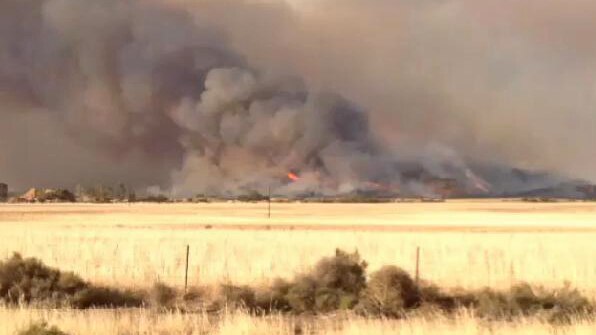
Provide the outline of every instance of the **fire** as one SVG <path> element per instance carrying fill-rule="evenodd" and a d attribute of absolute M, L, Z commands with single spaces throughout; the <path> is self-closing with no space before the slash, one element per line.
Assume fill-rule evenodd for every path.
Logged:
<path fill-rule="evenodd" d="M 300 179 L 299 176 L 294 173 L 290 172 L 287 175 L 287 176 L 290 180 L 295 182 L 299 180 Z"/>

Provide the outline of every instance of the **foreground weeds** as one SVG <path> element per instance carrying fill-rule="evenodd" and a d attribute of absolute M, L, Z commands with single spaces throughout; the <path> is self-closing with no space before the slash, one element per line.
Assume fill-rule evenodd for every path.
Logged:
<path fill-rule="evenodd" d="M 257 316 L 285 314 L 299 316 L 334 315 L 345 313 L 371 318 L 403 319 L 413 315 L 437 314 L 452 315 L 463 309 L 471 312 L 479 319 L 490 321 L 510 321 L 523 318 L 535 318 L 554 324 L 568 324 L 579 318 L 592 318 L 595 312 L 593 303 L 568 284 L 558 289 L 546 289 L 521 283 L 506 291 L 498 291 L 487 288 L 480 290 L 456 290 L 446 291 L 430 283 L 416 283 L 407 272 L 397 266 L 386 266 L 367 275 L 367 264 L 359 254 L 336 250 L 335 255 L 321 259 L 310 271 L 298 275 L 292 280 L 276 279 L 272 285 L 255 287 L 226 284 L 215 287 L 196 287 L 183 292 L 159 282 L 148 291 L 134 291 L 95 286 L 83 280 L 74 274 L 47 267 L 36 259 L 24 258 L 17 254 L 0 263 L 0 301 L 8 306 L 27 305 L 38 307 L 68 307 L 78 309 L 105 307 L 150 307 L 159 312 L 176 311 L 187 313 L 215 313 L 238 310 Z"/>
<path fill-rule="evenodd" d="M 29 325 L 31 326 L 19 331 L 17 335 L 69 335 L 61 330 L 55 326 L 49 326 L 44 322 L 40 322 Z"/>
<path fill-rule="evenodd" d="M 0 335 L 131 335 L 135 334 L 156 335 L 231 335 L 248 334 L 271 335 L 294 335 L 299 334 L 322 335 L 392 334 L 409 335 L 431 334 L 450 335 L 505 335 L 550 334 L 563 335 L 567 334 L 592 335 L 596 325 L 596 321 L 587 319 L 574 319 L 570 324 L 562 325 L 549 323 L 537 318 L 520 318 L 510 321 L 493 321 L 476 318 L 471 310 L 459 310 L 453 314 L 427 313 L 423 315 L 411 314 L 401 319 L 373 318 L 360 316 L 349 312 L 319 316 L 276 314 L 258 317 L 242 311 L 226 312 L 215 315 L 199 313 L 187 313 L 180 311 L 160 312 L 153 309 L 99 310 L 44 310 L 19 308 L 5 309 L 0 307 Z M 45 320 L 49 326 L 33 327 L 41 320 Z"/>

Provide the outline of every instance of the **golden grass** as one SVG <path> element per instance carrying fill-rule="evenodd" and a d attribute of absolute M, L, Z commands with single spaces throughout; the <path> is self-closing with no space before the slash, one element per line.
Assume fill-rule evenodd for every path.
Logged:
<path fill-rule="evenodd" d="M 596 264 L 592 257 L 596 251 L 596 203 L 567 203 L 543 204 L 497 201 L 456 201 L 447 203 L 381 204 L 273 204 L 273 219 L 267 220 L 265 213 L 266 205 L 233 203 L 190 205 L 0 205 L 0 257 L 6 257 L 15 252 L 41 259 L 49 265 L 72 271 L 93 282 L 112 285 L 147 286 L 158 280 L 177 287 L 183 284 L 185 251 L 187 243 L 191 246 L 189 280 L 191 284 L 208 284 L 229 280 L 238 283 L 251 283 L 267 281 L 277 276 L 289 277 L 297 272 L 306 270 L 322 257 L 333 253 L 336 247 L 351 250 L 358 249 L 373 271 L 386 264 L 395 264 L 413 272 L 416 247 L 421 246 L 421 276 L 446 287 L 476 288 L 486 286 L 505 288 L 520 280 L 547 286 L 558 286 L 567 280 L 590 295 L 595 296 Z"/>
<path fill-rule="evenodd" d="M 0 259 L 16 252 L 39 258 L 49 265 L 72 271 L 93 282 L 118 286 L 148 287 L 158 280 L 177 286 L 183 285 L 185 247 L 191 245 L 190 285 L 211 284 L 225 280 L 253 284 L 279 276 L 289 277 L 297 272 L 306 270 L 322 257 L 332 254 L 336 247 L 348 250 L 358 249 L 373 271 L 385 264 L 396 264 L 413 272 L 416 247 L 421 247 L 421 276 L 445 287 L 477 288 L 484 286 L 506 288 L 518 280 L 548 286 L 558 286 L 567 280 L 592 297 L 596 297 L 596 263 L 592 257 L 596 252 L 596 203 L 528 203 L 492 200 L 488 201 L 458 201 L 443 203 L 379 204 L 273 204 L 273 219 L 266 218 L 266 205 L 230 203 L 193 205 L 186 204 L 172 205 L 0 205 Z M 98 335 L 111 334 L 235 334 L 294 334 L 295 319 L 280 316 L 255 318 L 239 313 L 226 315 L 221 321 L 202 314 L 156 313 L 150 310 L 94 310 L 86 311 L 19 309 L 0 308 L 0 335 L 12 335 L 32 322 L 45 320 L 72 334 Z M 578 320 L 570 326 L 556 327 L 535 319 L 521 320 L 509 323 L 485 323 L 462 311 L 454 320 L 441 316 L 403 320 L 371 320 L 355 317 L 346 319 L 322 318 L 305 324 L 305 334 L 312 330 L 320 334 L 594 334 L 595 322 Z"/>
<path fill-rule="evenodd" d="M 449 335 L 472 334 L 476 335 L 557 334 L 593 334 L 596 324 L 592 321 L 578 320 L 567 326 L 554 326 L 536 319 L 521 319 L 514 322 L 491 322 L 481 321 L 464 311 L 452 318 L 439 315 L 431 317 L 416 317 L 405 320 L 390 320 L 368 319 L 354 316 L 321 318 L 309 320 L 299 320 L 282 316 L 276 316 L 257 318 L 240 313 L 227 314 L 218 319 L 201 314 L 159 313 L 144 309 L 119 311 L 109 310 L 95 310 L 83 311 L 61 310 L 9 309 L 0 308 L 0 335 L 13 335 L 35 322 L 44 321 L 70 334 L 99 335 L 133 334 L 156 335 L 255 335 L 294 335 L 297 324 L 301 327 L 303 334 L 346 335 L 392 334 L 409 335 L 436 334 Z"/>

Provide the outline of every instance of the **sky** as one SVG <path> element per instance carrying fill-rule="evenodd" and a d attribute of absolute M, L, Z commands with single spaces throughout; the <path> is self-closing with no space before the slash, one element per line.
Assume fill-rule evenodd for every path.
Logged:
<path fill-rule="evenodd" d="M 596 48 L 592 40 L 596 33 L 596 2 L 584 0 L 483 0 L 266 0 L 260 1 L 226 0 L 160 0 L 140 1 L 8 0 L 0 4 L 0 131 L 0 178 L 14 188 L 124 182 L 137 188 L 156 187 L 183 192 L 216 187 L 212 180 L 221 180 L 231 191 L 279 177 L 285 170 L 298 169 L 315 179 L 322 173 L 337 176 L 337 184 L 350 188 L 356 180 L 388 178 L 388 162 L 416 159 L 429 169 L 447 164 L 466 168 L 480 162 L 545 171 L 596 182 Z M 336 123 L 343 117 L 360 121 Z M 346 129 L 357 129 L 357 134 L 345 135 Z"/>

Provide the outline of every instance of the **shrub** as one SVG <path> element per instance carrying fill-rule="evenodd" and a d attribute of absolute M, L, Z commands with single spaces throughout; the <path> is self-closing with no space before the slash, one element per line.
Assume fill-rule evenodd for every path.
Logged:
<path fill-rule="evenodd" d="M 405 310 L 416 307 L 420 304 L 421 300 L 419 289 L 407 272 L 395 266 L 386 266 L 372 274 L 367 287 L 361 294 L 358 310 L 362 313 L 373 315 L 392 317 L 398 317 L 402 316 Z"/>
<path fill-rule="evenodd" d="M 251 191 L 246 194 L 241 195 L 237 197 L 237 200 L 243 202 L 257 202 L 269 200 L 268 196 L 263 195 L 256 191 Z"/>
<path fill-rule="evenodd" d="M 551 290 L 547 290 L 540 288 L 533 288 L 527 284 L 523 283 L 512 287 L 509 293 L 509 299 L 512 305 L 513 314 L 530 315 L 537 314 L 545 318 L 551 322 L 569 322 L 576 316 L 593 312 L 592 306 L 587 298 L 583 297 L 579 291 L 572 289 L 567 282 L 562 288 Z"/>
<path fill-rule="evenodd" d="M 61 330 L 54 326 L 50 327 L 45 322 L 36 323 L 32 324 L 26 329 L 19 331 L 16 335 L 69 335 Z"/>
<path fill-rule="evenodd" d="M 46 266 L 39 260 L 32 258 L 25 259 L 18 254 L 14 254 L 13 256 L 0 264 L 0 301 L 9 304 L 25 303 L 30 304 L 45 304 L 55 306 L 71 306 L 77 308 L 102 307 L 141 306 L 143 297 L 136 293 L 92 286 L 73 273 L 60 271 Z"/>
<path fill-rule="evenodd" d="M 84 309 L 99 307 L 109 307 L 113 308 L 120 307 L 141 307 L 144 303 L 144 298 L 142 292 L 137 292 L 125 290 L 125 291 L 104 287 L 95 287 L 91 286 L 77 292 L 72 299 L 71 305 L 73 308 Z"/>
<path fill-rule="evenodd" d="M 453 296 L 448 295 L 443 293 L 440 288 L 433 284 L 423 283 L 419 288 L 420 293 L 421 303 L 428 306 L 435 307 L 441 310 L 445 311 L 450 312 L 454 310 L 458 307 L 463 307 L 458 305 L 459 301 Z"/>
<path fill-rule="evenodd" d="M 314 311 L 315 304 L 315 300 L 317 288 L 317 283 L 315 279 L 307 275 L 303 275 L 305 276 L 298 277 L 295 281 L 291 286 L 286 297 L 289 304 L 293 311 L 297 313 L 301 313 L 309 311 Z"/>
<path fill-rule="evenodd" d="M 156 308 L 165 309 L 172 308 L 175 303 L 177 295 L 177 291 L 173 288 L 166 285 L 162 283 L 155 283 L 151 290 L 150 289 L 149 300 L 151 305 Z"/>
<path fill-rule="evenodd" d="M 341 309 L 351 309 L 357 304 L 360 291 L 366 286 L 366 280 L 365 273 L 367 265 L 360 257 L 357 252 L 351 254 L 337 249 L 334 257 L 326 257 L 319 261 L 312 272 L 298 277 L 288 290 L 287 299 L 289 305 L 294 311 L 299 312 L 313 311 L 314 312 L 326 312 Z"/>
<path fill-rule="evenodd" d="M 261 312 L 268 313 L 275 311 L 287 312 L 292 309 L 288 300 L 288 296 L 291 286 L 291 284 L 286 281 L 281 279 L 276 279 L 271 287 L 260 287 L 255 292 L 255 305 Z"/>
<path fill-rule="evenodd" d="M 151 195 L 142 199 L 141 198 L 141 202 L 158 203 L 166 203 L 171 202 L 171 199 L 168 197 L 164 195 L 158 194 L 160 195 Z"/>
<path fill-rule="evenodd" d="M 245 309 L 253 313 L 256 309 L 255 297 L 255 293 L 253 289 L 247 286 L 236 286 L 228 284 L 225 284 L 220 286 L 220 293 L 223 300 L 216 302 L 220 308 L 224 306 L 233 309 Z"/>
<path fill-rule="evenodd" d="M 568 284 L 559 289 L 547 290 L 540 288 L 535 288 L 526 283 L 519 283 L 507 291 L 501 292 L 486 288 L 475 291 L 465 291 L 461 290 L 448 294 L 441 293 L 435 286 L 424 287 L 421 291 L 423 302 L 437 306 L 446 311 L 450 311 L 458 307 L 472 308 L 478 317 L 493 320 L 510 319 L 522 316 L 535 316 L 540 317 L 550 322 L 569 322 L 575 317 L 585 315 L 594 311 L 589 301 L 576 290 L 570 288 Z"/>
<path fill-rule="evenodd" d="M 15 254 L 6 261 L 0 263 L 0 299 L 9 304 L 39 302 L 40 303 L 54 303 L 65 300 L 76 292 L 88 286 L 81 278 L 71 273 L 62 273 L 58 270 L 50 268 L 46 266 L 38 260 L 32 258 L 24 259 L 19 254 Z"/>
<path fill-rule="evenodd" d="M 357 294 L 366 286 L 366 280 L 365 273 L 367 265 L 366 262 L 362 261 L 359 254 L 356 252 L 352 254 L 347 253 L 337 248 L 335 257 L 330 257 L 324 258 L 317 263 L 314 270 L 313 275 L 319 287 L 328 289 L 339 290 L 346 293 Z"/>
<path fill-rule="evenodd" d="M 49 190 L 44 193 L 39 197 L 39 201 L 42 202 L 50 201 L 51 202 L 76 202 L 76 196 L 71 192 L 67 190 L 63 189 L 59 189 L 57 190 Z"/>
<path fill-rule="evenodd" d="M 421 301 L 421 305 L 426 307 L 435 308 L 448 313 L 460 308 L 473 309 L 477 309 L 479 305 L 480 297 L 486 298 L 484 308 L 489 310 L 488 302 L 495 297 L 495 292 L 486 289 L 473 291 L 461 289 L 456 289 L 452 290 L 448 293 L 443 292 L 439 287 L 431 283 L 423 282 L 419 288 Z M 475 314 L 479 314 L 477 310 Z"/>
<path fill-rule="evenodd" d="M 508 292 L 495 292 L 489 289 L 482 290 L 476 294 L 475 308 L 479 316 L 492 319 L 504 318 L 508 319 L 519 316 L 540 316 L 551 322 L 556 322 L 569 321 L 575 316 L 593 312 L 590 302 L 576 290 L 572 289 L 567 284 L 562 288 L 549 291 L 539 288 L 534 288 L 525 282 L 512 287 Z"/>
<path fill-rule="evenodd" d="M 577 290 L 570 287 L 569 283 L 566 283 L 562 288 L 554 290 L 545 296 L 543 301 L 543 306 L 547 306 L 547 304 L 551 304 L 554 306 L 551 310 L 548 316 L 549 321 L 554 322 L 561 322 L 568 323 L 572 321 L 574 315 L 583 315 L 593 313 L 594 309 L 590 301 Z"/>

